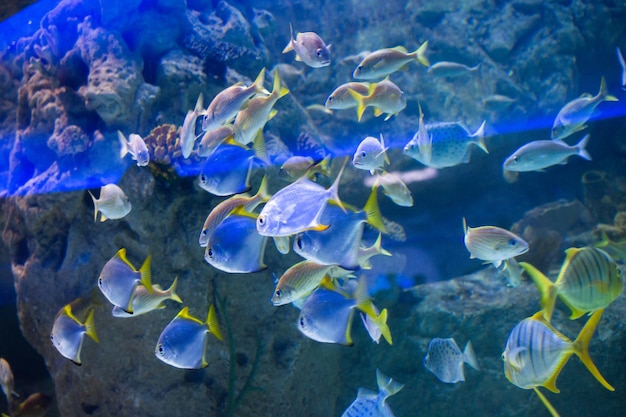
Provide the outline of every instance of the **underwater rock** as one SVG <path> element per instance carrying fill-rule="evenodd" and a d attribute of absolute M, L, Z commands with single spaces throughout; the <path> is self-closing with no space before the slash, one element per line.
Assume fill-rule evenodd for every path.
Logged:
<path fill-rule="evenodd" d="M 194 55 L 185 52 L 179 49 L 175 49 L 170 51 L 161 58 L 158 64 L 156 81 L 161 91 L 161 100 L 165 101 L 169 112 L 176 114 L 180 119 L 181 124 L 187 111 L 193 108 L 196 101 L 199 95 L 203 90 L 203 86 L 209 84 L 207 76 L 203 71 L 201 59 Z"/>

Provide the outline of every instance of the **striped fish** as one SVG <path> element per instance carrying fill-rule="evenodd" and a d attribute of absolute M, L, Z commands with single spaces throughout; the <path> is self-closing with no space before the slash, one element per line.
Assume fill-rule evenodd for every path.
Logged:
<path fill-rule="evenodd" d="M 550 321 L 552 316 L 557 295 L 569 307 L 572 313 L 569 319 L 577 319 L 586 313 L 605 308 L 621 294 L 623 285 L 618 265 L 611 256 L 601 249 L 593 247 L 566 249 L 566 258 L 561 268 L 556 282 L 552 283 L 544 274 L 528 263 L 521 262 L 520 266 L 526 271 L 537 286 L 541 294 L 541 303 L 546 320 Z"/>
<path fill-rule="evenodd" d="M 295 264 L 285 271 L 278 281 L 275 291 L 271 300 L 274 306 L 287 304 L 304 297 L 319 287 L 325 275 L 328 274 L 335 276 L 336 273 L 343 275 L 348 272 L 337 265 L 321 265 L 311 261 L 306 260 Z"/>
<path fill-rule="evenodd" d="M 341 417 L 393 417 L 394 415 L 386 401 L 386 399 L 400 391 L 404 385 L 386 376 L 377 369 L 377 380 L 379 391 L 378 393 L 364 388 L 359 388 L 356 399 L 344 412 Z"/>
<path fill-rule="evenodd" d="M 517 324 L 510 333 L 502 356 L 506 378 L 515 385 L 524 389 L 534 389 L 541 400 L 553 415 L 559 415 L 537 388 L 542 386 L 555 393 L 560 392 L 556 386 L 556 379 L 572 354 L 576 354 L 591 373 L 604 387 L 611 391 L 615 390 L 601 375 L 588 354 L 588 346 L 591 338 L 601 317 L 603 310 L 598 310 L 589 319 L 578 336 L 573 342 L 553 327 L 544 319 L 541 311 Z"/>
<path fill-rule="evenodd" d="M 522 254 L 528 251 L 529 245 L 525 240 L 508 230 L 493 226 L 483 226 L 474 228 L 468 227 L 465 219 L 463 219 L 464 233 L 464 243 L 470 254 L 471 259 L 475 258 L 494 263 L 494 267 L 499 267 L 503 260 L 509 259 Z"/>

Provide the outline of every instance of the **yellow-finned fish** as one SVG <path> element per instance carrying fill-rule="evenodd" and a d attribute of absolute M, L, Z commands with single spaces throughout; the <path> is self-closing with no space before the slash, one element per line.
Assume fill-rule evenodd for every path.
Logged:
<path fill-rule="evenodd" d="M 299 32 L 294 40 L 293 29 L 290 22 L 290 40 L 289 42 L 282 52 L 284 54 L 293 50 L 296 52 L 296 61 L 302 61 L 307 65 L 314 68 L 318 68 L 330 65 L 330 51 L 331 45 L 326 45 L 320 36 L 313 32 Z"/>
<path fill-rule="evenodd" d="M 415 51 L 409 54 L 405 47 L 400 46 L 382 49 L 372 52 L 365 57 L 353 72 L 353 78 L 371 80 L 382 78 L 392 73 L 401 69 L 410 62 L 418 62 L 427 67 L 431 65 L 425 55 L 429 41 L 426 41 Z"/>
<path fill-rule="evenodd" d="M 71 304 L 67 304 L 59 312 L 55 318 L 50 337 L 53 345 L 62 355 L 78 365 L 82 363 L 80 357 L 84 340 L 86 334 L 96 342 L 100 342 L 95 330 L 94 315 L 94 308 L 90 309 L 85 321 L 81 322 L 73 313 Z"/>
<path fill-rule="evenodd" d="M 150 291 L 143 285 L 137 286 L 132 298 L 132 307 L 133 313 L 129 314 L 118 306 L 114 306 L 112 310 L 112 315 L 115 317 L 122 318 L 135 317 L 152 311 L 157 309 L 161 309 L 165 308 L 164 301 L 169 299 L 182 304 L 181 298 L 176 294 L 177 280 L 177 276 L 168 290 L 164 290 L 157 284 L 152 285 L 152 291 Z"/>
<path fill-rule="evenodd" d="M 88 190 L 94 204 L 94 223 L 97 219 L 98 210 L 101 214 L 100 221 L 103 222 L 108 219 L 119 219 L 125 217 L 130 212 L 132 207 L 129 199 L 121 188 L 114 184 L 108 184 L 101 187 L 100 195 L 98 199 Z"/>
<path fill-rule="evenodd" d="M 599 310 L 592 314 L 574 342 L 553 327 L 544 319 L 541 311 L 517 324 L 512 330 L 509 336 L 502 356 L 505 376 L 513 384 L 523 389 L 534 389 L 538 396 L 554 417 L 559 415 L 538 388 L 542 386 L 555 393 L 560 392 L 556 386 L 556 380 L 572 354 L 576 354 L 591 373 L 607 390 L 615 391 L 599 372 L 588 353 L 588 345 L 604 310 Z"/>
<path fill-rule="evenodd" d="M 357 118 L 359 122 L 366 108 L 370 106 L 374 107 L 374 115 L 377 117 L 386 113 L 385 121 L 402 111 L 406 106 L 406 97 L 403 91 L 393 82 L 387 78 L 379 82 L 370 84 L 367 95 L 364 96 L 353 90 L 348 89 L 348 93 L 353 97 L 357 104 Z"/>
<path fill-rule="evenodd" d="M 377 175 L 377 181 L 382 187 L 383 193 L 389 197 L 396 205 L 404 207 L 412 207 L 414 203 L 411 192 L 405 183 L 398 176 L 393 173 L 387 172 L 383 170 L 380 175 Z"/>
<path fill-rule="evenodd" d="M 203 101 L 203 94 L 200 93 L 194 109 L 187 112 L 182 126 L 180 132 L 179 144 L 182 154 L 185 159 L 189 158 L 193 150 L 196 139 L 196 122 L 198 117 L 204 114 Z"/>
<path fill-rule="evenodd" d="M 335 276 L 339 276 L 350 272 L 336 265 L 323 265 L 310 261 L 306 260 L 295 264 L 288 268 L 279 279 L 271 300 L 274 306 L 284 305 L 290 303 L 306 296 L 316 289 L 321 283 L 325 276 L 329 274 Z"/>
<path fill-rule="evenodd" d="M 356 82 L 349 82 L 343 84 L 338 87 L 330 94 L 325 103 L 325 107 L 329 109 L 342 110 L 357 107 L 358 103 L 357 100 L 348 92 L 351 90 L 363 96 L 367 96 L 368 95 L 370 83 Z"/>
<path fill-rule="evenodd" d="M 566 258 L 561 267 L 557 280 L 553 283 L 540 271 L 530 264 L 520 261 L 520 266 L 525 270 L 537 286 L 541 294 L 541 303 L 546 320 L 550 321 L 552 316 L 557 296 L 569 307 L 572 313 L 569 319 L 576 319 L 587 313 L 602 309 L 611 304 L 622 292 L 623 282 L 618 265 L 608 254 L 601 249 L 593 247 L 585 247 L 581 248 L 570 248 L 565 251 Z"/>
<path fill-rule="evenodd" d="M 311 178 L 315 174 L 319 173 L 325 176 L 330 176 L 330 156 L 326 156 L 320 161 L 315 161 L 312 157 L 295 155 L 287 159 L 280 168 L 279 175 L 280 178 L 288 181 L 293 181 L 297 180 L 306 174 Z"/>
<path fill-rule="evenodd" d="M 203 157 L 208 157 L 217 149 L 219 145 L 230 139 L 232 140 L 233 136 L 232 125 L 224 125 L 226 126 L 221 126 L 213 130 L 206 131 L 201 140 L 197 148 L 197 152 L 198 156 Z"/>
<path fill-rule="evenodd" d="M 476 258 L 485 261 L 493 263 L 495 267 L 499 267 L 504 260 L 520 255 L 528 251 L 529 247 L 528 243 L 523 239 L 510 231 L 494 226 L 483 226 L 474 228 L 467 226 L 466 220 L 463 218 L 464 236 L 464 242 L 467 249 L 470 253 L 470 259 Z"/>

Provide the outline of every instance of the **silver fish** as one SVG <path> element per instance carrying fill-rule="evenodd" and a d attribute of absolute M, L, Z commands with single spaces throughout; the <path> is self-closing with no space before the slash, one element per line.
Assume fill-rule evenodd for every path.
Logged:
<path fill-rule="evenodd" d="M 208 342 L 208 334 L 211 333 L 220 340 L 223 340 L 213 304 L 211 305 L 205 323 L 189 314 L 188 307 L 184 307 L 170 323 L 164 328 L 159 337 L 155 350 L 156 357 L 167 364 L 177 368 L 188 369 L 198 369 L 208 367 L 208 361 L 206 357 L 206 349 Z"/>
<path fill-rule="evenodd" d="M 508 230 L 493 226 L 483 226 L 474 228 L 468 227 L 465 219 L 463 219 L 464 233 L 464 242 L 467 249 L 470 253 L 470 259 L 476 258 L 485 261 L 492 262 L 497 268 L 505 260 L 522 254 L 528 251 L 529 245 L 525 240 Z"/>
<path fill-rule="evenodd" d="M 150 156 L 148 149 L 142 137 L 137 134 L 130 134 L 128 140 L 121 131 L 118 130 L 117 134 L 121 145 L 120 158 L 124 158 L 127 154 L 131 155 L 133 160 L 137 161 L 137 166 L 145 166 L 149 164 Z"/>
<path fill-rule="evenodd" d="M 95 331 L 94 316 L 94 310 L 91 308 L 84 323 L 75 317 L 70 304 L 68 304 L 61 309 L 55 318 L 50 337 L 55 348 L 65 357 L 69 359 L 77 365 L 81 365 L 81 361 L 80 357 L 84 340 L 86 334 L 96 342 L 100 342 Z"/>
<path fill-rule="evenodd" d="M 397 114 L 403 110 L 406 106 L 406 97 L 403 91 L 393 82 L 387 78 L 377 83 L 370 84 L 367 96 L 363 96 L 355 91 L 348 89 L 349 93 L 357 103 L 357 118 L 359 122 L 366 108 L 370 106 L 374 107 L 374 115 L 377 117 L 385 113 L 387 114 L 384 120 L 389 120 L 392 116 Z"/>
<path fill-rule="evenodd" d="M 389 197 L 395 204 L 404 207 L 412 207 L 414 203 L 413 200 L 412 195 L 406 184 L 395 174 L 388 172 L 382 171 L 381 175 L 377 175 L 377 180 L 383 189 L 383 193 Z"/>
<path fill-rule="evenodd" d="M 353 77 L 357 79 L 363 79 L 370 80 L 382 78 L 400 69 L 410 62 L 418 62 L 427 67 L 431 65 L 425 55 L 428 44 L 428 40 L 412 53 L 408 53 L 405 47 L 399 46 L 392 48 L 387 48 L 378 50 L 371 53 L 365 57 L 353 72 Z"/>
<path fill-rule="evenodd" d="M 484 97 L 481 101 L 486 110 L 491 111 L 503 111 L 508 109 L 517 99 L 503 95 L 499 94 L 494 94 Z"/>
<path fill-rule="evenodd" d="M 297 263 L 288 268 L 281 276 L 278 281 L 272 297 L 271 301 L 274 306 L 284 305 L 305 297 L 321 285 L 322 281 L 327 274 L 336 275 L 343 275 L 350 272 L 344 270 L 336 265 L 324 265 L 306 260 Z"/>
<path fill-rule="evenodd" d="M 280 178 L 293 181 L 297 180 L 307 173 L 310 179 L 313 174 L 320 173 L 326 176 L 330 176 L 330 169 L 329 165 L 330 161 L 330 157 L 328 156 L 317 162 L 310 156 L 302 156 L 296 155 L 287 159 L 280 168 L 279 175 Z"/>
<path fill-rule="evenodd" d="M 10 365 L 6 359 L 0 357 L 0 387 L 5 395 L 7 399 L 7 403 L 10 404 L 13 402 L 13 397 L 20 397 L 14 390 L 14 376 Z"/>
<path fill-rule="evenodd" d="M 254 83 L 249 86 L 238 84 L 233 85 L 225 89 L 216 95 L 209 105 L 204 114 L 202 121 L 202 129 L 206 132 L 214 130 L 234 119 L 238 112 L 253 95 L 259 93 L 270 93 L 264 88 L 265 72 L 265 68 L 263 68 L 258 75 Z"/>
<path fill-rule="evenodd" d="M 292 50 L 296 52 L 296 61 L 302 61 L 307 65 L 314 68 L 318 68 L 330 65 L 330 51 L 331 45 L 326 45 L 324 41 L 314 32 L 299 32 L 294 40 L 292 26 L 290 23 L 290 40 L 289 42 L 282 52 L 283 54 L 292 51 Z"/>
<path fill-rule="evenodd" d="M 475 369 L 480 370 L 471 342 L 472 341 L 468 341 L 462 353 L 460 349 L 453 338 L 434 338 L 429 342 L 427 354 L 424 359 L 424 366 L 431 372 L 441 381 L 447 383 L 455 383 L 465 381 L 464 370 L 464 363 L 467 363 Z"/>
<path fill-rule="evenodd" d="M 455 62 L 444 61 L 440 61 L 431 65 L 427 71 L 430 74 L 440 77 L 455 77 L 469 73 L 474 72 L 478 70 L 480 66 L 480 63 L 473 67 L 466 66 L 466 65 Z"/>
<path fill-rule="evenodd" d="M 132 207 L 129 199 L 121 188 L 114 184 L 108 184 L 101 187 L 100 195 L 98 199 L 88 190 L 94 204 L 94 223 L 97 219 L 98 210 L 101 214 L 100 219 L 101 223 L 109 219 L 119 219 L 125 217 L 130 212 Z"/>
<path fill-rule="evenodd" d="M 176 293 L 177 279 L 176 277 L 169 289 L 163 291 L 158 284 L 152 285 L 152 291 L 150 291 L 143 285 L 138 285 L 135 290 L 132 299 L 132 307 L 133 313 L 129 314 L 118 306 L 114 306 L 112 310 L 112 316 L 120 318 L 124 318 L 135 317 L 152 311 L 157 309 L 161 309 L 165 308 L 164 301 L 169 299 L 182 304 L 180 297 Z"/>
<path fill-rule="evenodd" d="M 325 107 L 330 109 L 339 110 L 347 109 L 357 107 L 358 103 L 355 99 L 349 92 L 350 89 L 363 96 L 368 96 L 370 83 L 354 82 L 349 82 L 343 84 L 338 87 L 330 94 L 325 103 Z"/>
<path fill-rule="evenodd" d="M 150 256 L 147 257 L 139 271 L 135 270 L 134 266 L 130 263 L 126 257 L 126 249 L 122 248 L 105 264 L 98 278 L 98 286 L 105 297 L 114 305 L 119 307 L 128 313 L 132 314 L 133 310 L 132 301 L 135 290 L 140 283 L 146 287 L 151 293 L 152 289 L 150 266 Z"/>
<path fill-rule="evenodd" d="M 526 144 L 521 147 L 505 160 L 503 164 L 503 169 L 511 171 L 521 172 L 540 171 L 551 166 L 559 164 L 561 165 L 566 164 L 567 160 L 570 156 L 575 155 L 587 160 L 591 160 L 591 157 L 585 148 L 588 142 L 590 136 L 586 134 L 577 145 L 570 146 L 561 140 L 544 140 L 534 141 Z"/>
<path fill-rule="evenodd" d="M 363 139 L 359 144 L 353 156 L 352 163 L 355 168 L 365 170 L 369 170 L 372 175 L 374 174 L 376 170 L 382 169 L 385 163 L 389 163 L 389 158 L 387 157 L 385 143 L 381 133 L 379 141 L 379 139 L 369 136 Z"/>
<path fill-rule="evenodd" d="M 205 132 L 197 148 L 197 152 L 198 156 L 203 157 L 209 157 L 218 146 L 224 142 L 230 137 L 232 138 L 233 133 L 232 126 L 228 125 L 224 125 L 226 126 L 221 126 L 213 130 L 209 130 Z"/>
<path fill-rule="evenodd" d="M 596 107 L 603 101 L 618 101 L 618 99 L 609 93 L 606 84 L 605 78 L 602 76 L 599 93 L 596 96 L 584 95 L 567 103 L 559 112 L 556 117 L 551 132 L 551 138 L 554 140 L 563 139 L 574 133 L 586 128 L 586 122 L 591 118 Z"/>
<path fill-rule="evenodd" d="M 349 407 L 344 412 L 341 417 L 395 417 L 389 406 L 386 402 L 387 398 L 399 392 L 404 386 L 404 385 L 386 376 L 377 369 L 376 371 L 379 393 L 363 388 L 358 389 L 357 397 Z"/>
<path fill-rule="evenodd" d="M 182 154 L 185 159 L 189 158 L 193 150 L 196 138 L 196 122 L 198 117 L 204 114 L 203 101 L 203 95 L 200 93 L 194 109 L 187 112 L 180 133 L 179 144 Z"/>
<path fill-rule="evenodd" d="M 618 59 L 618 61 L 622 70 L 621 77 L 621 83 L 622 89 L 626 90 L 626 62 L 623 56 L 619 47 L 616 47 L 616 51 Z"/>

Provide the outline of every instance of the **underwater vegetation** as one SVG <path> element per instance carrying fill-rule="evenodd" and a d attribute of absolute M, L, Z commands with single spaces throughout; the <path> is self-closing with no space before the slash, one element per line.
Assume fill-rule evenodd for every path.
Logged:
<path fill-rule="evenodd" d="M 386 3 L 291 1 L 67 0 L 44 3 L 0 25 L 0 29 L 24 26 L 3 38 L 0 66 L 0 215 L 23 336 L 43 356 L 54 385 L 55 405 L 37 412 L 73 416 L 160 415 L 347 415 L 622 415 L 626 410 L 621 394 L 626 386 L 621 370 L 624 327 L 623 270 L 626 250 L 625 87 L 623 5 L 552 1 L 468 2 L 391 1 Z M 7 399 L 0 410 L 12 416 L 20 413 L 7 372 L 0 374 Z"/>

